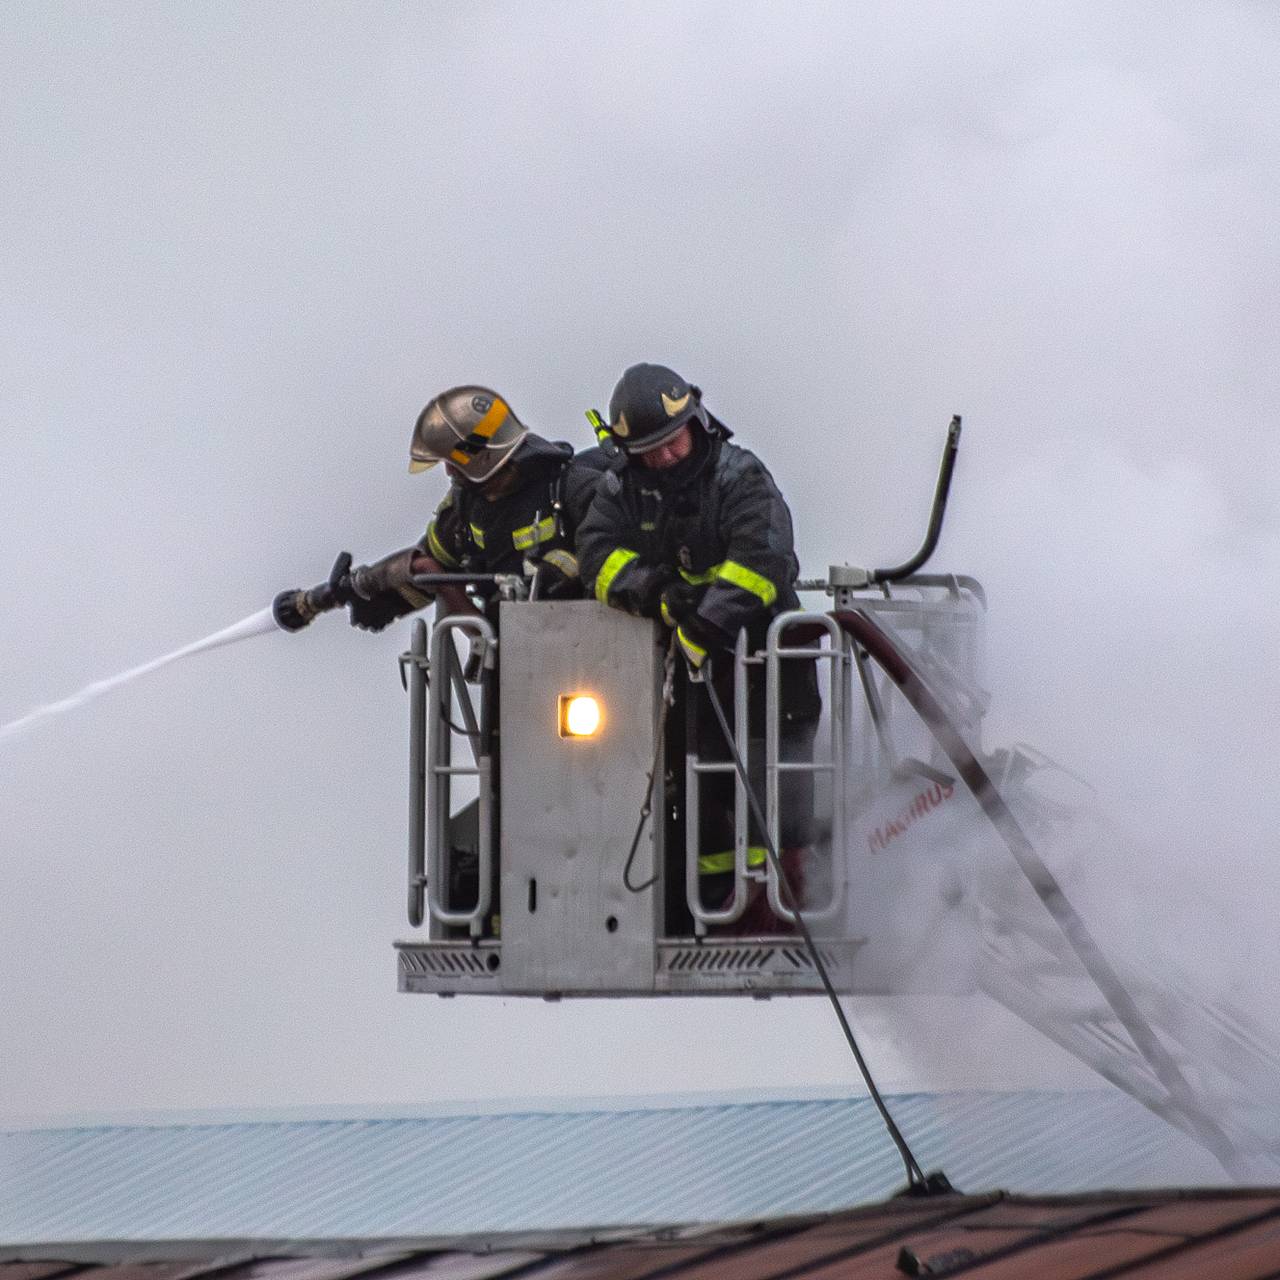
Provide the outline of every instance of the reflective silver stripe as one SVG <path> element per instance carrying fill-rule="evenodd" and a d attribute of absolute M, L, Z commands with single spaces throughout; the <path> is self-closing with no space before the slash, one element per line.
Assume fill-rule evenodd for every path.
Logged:
<path fill-rule="evenodd" d="M 613 550 L 604 563 L 595 581 L 595 596 L 599 602 L 607 604 L 609 591 L 615 578 L 627 565 L 638 559 L 638 552 L 622 547 Z"/>
<path fill-rule="evenodd" d="M 552 539 L 556 532 L 556 522 L 554 517 L 548 517 L 541 520 L 535 525 L 524 526 L 513 530 L 512 535 L 513 546 L 518 550 L 528 550 Z"/>
<path fill-rule="evenodd" d="M 577 558 L 567 551 L 559 548 L 547 551 L 541 559 L 557 568 L 567 577 L 579 577 L 579 564 Z"/>

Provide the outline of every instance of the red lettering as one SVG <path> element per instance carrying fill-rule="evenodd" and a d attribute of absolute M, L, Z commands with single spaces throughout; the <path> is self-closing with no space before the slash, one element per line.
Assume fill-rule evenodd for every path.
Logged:
<path fill-rule="evenodd" d="M 882 851 L 895 839 L 904 834 L 915 821 L 925 816 L 954 796 L 955 786 L 953 782 L 933 783 L 930 787 L 914 796 L 898 816 L 886 822 L 884 826 L 875 828 L 866 838 L 871 853 Z"/>

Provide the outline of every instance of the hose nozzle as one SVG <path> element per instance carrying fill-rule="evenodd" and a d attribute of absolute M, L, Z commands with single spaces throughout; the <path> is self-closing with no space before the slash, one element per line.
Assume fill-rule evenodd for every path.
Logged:
<path fill-rule="evenodd" d="M 276 595 L 272 605 L 272 615 L 277 625 L 283 630 L 294 632 L 304 629 L 321 613 L 340 607 L 351 600 L 350 573 L 352 558 L 349 552 L 343 552 L 337 557 L 328 581 L 308 590 L 290 589 Z"/>

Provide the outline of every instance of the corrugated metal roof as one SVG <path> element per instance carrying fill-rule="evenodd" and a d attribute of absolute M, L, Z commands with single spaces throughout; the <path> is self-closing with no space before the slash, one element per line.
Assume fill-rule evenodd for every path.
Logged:
<path fill-rule="evenodd" d="M 727 1280 L 899 1280 L 903 1276 L 964 1276 L 982 1280 L 1081 1280 L 1125 1276 L 1178 1280 L 1211 1276 L 1218 1280 L 1262 1280 L 1280 1272 L 1280 1190 L 1126 1193 L 1064 1198 L 946 1196 L 903 1199 L 841 1213 L 682 1231 L 638 1232 L 610 1240 L 583 1233 L 565 1233 L 536 1242 L 499 1237 L 435 1242 L 375 1242 L 363 1254 L 318 1241 L 281 1244 L 256 1257 L 231 1242 L 211 1240 L 170 1246 L 90 1245 L 49 1247 L 34 1254 L 60 1260 L 33 1267 L 21 1251 L 0 1249 L 0 1280 L 214 1280 L 478 1280 Z"/>
<path fill-rule="evenodd" d="M 859 1097 L 751 1103 L 354 1120 L 90 1126 L 0 1132 L 0 1242 L 209 1238 L 414 1238 L 616 1225 L 724 1221 L 826 1211 L 881 1199 L 903 1183 L 903 1171 L 868 1098 Z M 906 1094 L 889 1098 L 890 1106 L 925 1168 L 943 1168 L 957 1187 L 971 1192 L 1008 1186 L 1024 1192 L 1067 1192 L 1109 1187 L 1221 1183 L 1224 1175 L 1201 1149 L 1117 1091 L 1078 1092 Z"/>

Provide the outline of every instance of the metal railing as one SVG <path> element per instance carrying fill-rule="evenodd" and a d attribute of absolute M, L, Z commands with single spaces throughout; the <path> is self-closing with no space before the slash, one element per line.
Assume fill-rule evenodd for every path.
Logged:
<path fill-rule="evenodd" d="M 484 616 L 459 614 L 439 619 L 432 628 L 428 656 L 426 622 L 415 622 L 408 660 L 410 703 L 410 795 L 408 916 L 414 928 L 423 924 L 424 898 L 431 919 L 441 925 L 467 927 L 472 937 L 479 937 L 491 902 L 493 858 L 493 813 L 492 756 L 487 752 L 453 638 L 458 631 L 471 635 L 480 665 L 491 667 L 497 644 L 493 626 Z M 449 878 L 446 860 L 454 778 L 475 777 L 478 785 L 477 894 L 474 906 L 452 910 L 446 901 Z M 468 739 L 473 764 L 455 764 L 452 756 L 455 733 Z"/>
<path fill-rule="evenodd" d="M 850 686 L 854 654 L 837 622 L 828 614 L 794 611 L 779 615 L 770 626 L 764 650 L 753 654 L 748 651 L 745 631 L 739 633 L 734 660 L 734 737 L 736 750 L 748 777 L 752 777 L 749 712 L 751 667 L 763 667 L 765 710 L 764 769 L 765 793 L 763 804 L 769 840 L 781 854 L 783 773 L 829 774 L 831 781 L 832 805 L 830 889 L 824 901 L 802 907 L 806 920 L 823 921 L 837 917 L 843 908 L 845 887 L 847 747 L 852 700 Z M 770 908 L 780 919 L 794 923 L 796 915 L 783 904 L 777 872 L 769 859 L 759 870 L 748 865 L 751 823 L 746 786 L 732 759 L 702 759 L 690 745 L 686 752 L 685 825 L 685 898 L 700 937 L 713 925 L 733 924 L 741 918 L 749 902 L 749 881 L 765 881 Z M 782 663 L 786 661 L 830 662 L 827 699 L 829 726 L 829 759 L 784 759 L 782 724 Z M 732 891 L 725 905 L 713 909 L 703 904 L 700 893 L 701 813 L 700 781 L 705 775 L 733 775 L 734 779 Z M 830 642 L 821 646 L 786 647 L 783 633 L 797 625 L 817 626 Z M 706 674 L 692 673 L 690 685 L 706 682 Z"/>
<path fill-rule="evenodd" d="M 766 737 L 765 744 L 766 795 L 765 812 L 772 847 L 781 855 L 781 782 L 783 773 L 820 775 L 829 774 L 832 781 L 832 820 L 830 866 L 830 891 L 827 902 L 802 906 L 806 921 L 826 921 L 841 913 L 844 900 L 846 832 L 846 746 L 849 724 L 851 653 L 840 625 L 829 615 L 790 610 L 774 618 L 767 633 L 765 652 Z M 830 760 L 817 760 L 812 751 L 808 760 L 783 760 L 782 755 L 781 715 L 782 661 L 829 661 L 828 702 Z M 800 624 L 820 625 L 831 643 L 824 646 L 785 647 L 781 641 L 787 629 Z M 780 919 L 794 923 L 797 915 L 783 904 L 776 867 L 770 859 L 767 868 L 767 891 L 770 908 Z"/>
<path fill-rule="evenodd" d="M 695 932 L 701 937 L 709 926 L 737 922 L 748 906 L 747 880 L 755 877 L 748 866 L 749 828 L 749 806 L 744 781 L 738 774 L 733 760 L 702 760 L 689 742 L 686 749 L 685 825 L 686 829 L 685 887 L 687 904 L 695 922 Z M 719 908 L 706 908 L 702 903 L 700 891 L 699 858 L 702 852 L 700 838 L 700 778 L 716 774 L 734 776 L 733 888 L 726 906 Z M 734 664 L 734 738 L 739 757 L 749 776 L 748 662 L 746 631 L 740 631 L 737 641 Z M 707 679 L 706 672 L 691 672 L 689 693 L 692 698 L 692 686 Z"/>

